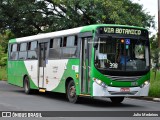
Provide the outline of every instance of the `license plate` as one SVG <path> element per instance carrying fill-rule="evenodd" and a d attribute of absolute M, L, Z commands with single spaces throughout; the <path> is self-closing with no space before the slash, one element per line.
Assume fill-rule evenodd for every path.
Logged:
<path fill-rule="evenodd" d="M 121 88 L 120 91 L 123 92 L 130 92 L 130 88 Z"/>

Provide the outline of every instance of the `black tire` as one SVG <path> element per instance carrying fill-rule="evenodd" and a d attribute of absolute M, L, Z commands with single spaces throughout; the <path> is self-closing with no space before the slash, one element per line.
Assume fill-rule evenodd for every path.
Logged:
<path fill-rule="evenodd" d="M 124 97 L 112 97 L 110 98 L 113 104 L 120 104 L 124 99 Z"/>
<path fill-rule="evenodd" d="M 28 76 L 27 75 L 24 79 L 24 90 L 26 94 L 31 94 L 32 90 L 30 88 L 30 84 Z"/>
<path fill-rule="evenodd" d="M 76 91 L 75 84 L 73 80 L 69 81 L 69 82 L 67 86 L 67 90 L 66 88 L 67 92 L 67 95 L 66 93 L 67 96 L 67 100 L 68 98 L 69 102 L 74 103 L 78 102 L 78 96 L 76 95 Z"/>

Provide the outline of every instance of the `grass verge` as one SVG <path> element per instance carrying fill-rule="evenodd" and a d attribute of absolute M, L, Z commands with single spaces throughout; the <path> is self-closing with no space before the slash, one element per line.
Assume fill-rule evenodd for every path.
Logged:
<path fill-rule="evenodd" d="M 160 71 L 157 71 L 156 79 L 154 81 L 154 73 L 155 72 L 151 71 L 151 80 L 150 78 L 151 82 L 150 80 L 151 84 L 149 92 L 149 97 L 156 97 L 160 98 Z"/>
<path fill-rule="evenodd" d="M 7 74 L 6 67 L 0 67 L 0 80 L 7 80 Z"/>

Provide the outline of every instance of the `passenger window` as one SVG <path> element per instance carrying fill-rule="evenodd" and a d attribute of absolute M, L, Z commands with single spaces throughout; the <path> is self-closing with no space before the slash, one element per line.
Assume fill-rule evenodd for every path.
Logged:
<path fill-rule="evenodd" d="M 76 58 L 77 56 L 77 37 L 75 36 L 70 36 L 66 37 L 66 46 L 63 46 L 62 49 L 62 58 Z"/>
<path fill-rule="evenodd" d="M 20 46 L 20 51 L 27 51 L 27 43 L 21 43 Z"/>
<path fill-rule="evenodd" d="M 76 58 L 77 57 L 76 54 L 76 47 L 68 48 L 70 47 L 65 47 L 61 49 L 63 50 L 62 51 L 63 55 L 62 54 L 63 58 Z"/>
<path fill-rule="evenodd" d="M 67 47 L 70 47 L 77 46 L 77 39 L 75 39 L 75 36 L 68 36 L 67 39 Z"/>
<path fill-rule="evenodd" d="M 50 48 L 53 48 L 53 39 L 51 39 L 50 42 Z"/>
<path fill-rule="evenodd" d="M 76 58 L 77 56 L 77 42 L 78 44 L 77 36 L 66 36 L 68 37 L 64 37 L 62 41 L 62 38 L 55 38 L 50 40 L 50 47 L 49 54 L 49 58 L 53 59 L 68 58 Z"/>
<path fill-rule="evenodd" d="M 17 60 L 18 58 L 18 44 L 12 44 L 11 47 L 10 59 L 13 60 Z"/>
<path fill-rule="evenodd" d="M 62 46 L 62 38 L 53 38 L 55 39 L 51 39 L 50 42 L 50 47 L 49 54 L 49 58 L 54 59 L 59 59 L 61 56 L 61 51 L 60 46 Z"/>
<path fill-rule="evenodd" d="M 33 41 L 35 42 L 31 42 L 31 49 L 29 50 L 36 50 L 37 48 L 37 41 Z"/>
<path fill-rule="evenodd" d="M 33 41 L 35 42 L 29 42 L 28 49 L 28 59 L 37 59 L 38 48 L 37 47 L 37 41 Z"/>
<path fill-rule="evenodd" d="M 20 45 L 19 58 L 19 59 L 23 60 L 27 58 L 27 43 L 21 43 Z"/>

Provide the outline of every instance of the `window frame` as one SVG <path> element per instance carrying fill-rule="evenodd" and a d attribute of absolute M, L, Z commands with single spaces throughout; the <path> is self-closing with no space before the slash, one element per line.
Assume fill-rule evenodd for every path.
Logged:
<path fill-rule="evenodd" d="M 19 47 L 18 56 L 18 60 L 23 60 L 21 61 L 28 59 L 27 58 L 28 54 L 27 47 L 28 49 L 28 42 L 21 42 L 20 44 L 19 42 Z M 23 58 L 24 59 L 20 59 L 20 53 L 24 53 L 25 51 L 26 53 L 25 59 Z M 21 45 L 23 44 L 26 43 L 26 50 L 22 50 L 21 52 Z"/>
<path fill-rule="evenodd" d="M 51 55 L 48 56 L 48 59 L 54 60 L 55 59 L 55 60 L 60 59 L 75 59 L 79 58 L 78 50 L 78 46 L 80 46 L 79 42 L 80 43 L 79 41 L 78 34 L 74 34 L 72 35 L 65 36 L 59 37 L 57 37 L 50 39 L 49 46 L 49 53 L 50 55 L 50 49 L 51 49 L 56 49 L 54 50 L 60 49 L 60 53 L 59 57 L 55 58 L 49 56 Z M 76 52 L 75 55 L 76 57 L 71 58 L 73 57 L 63 57 L 63 49 L 65 48 L 72 48 L 76 48 Z M 67 41 L 68 39 L 66 38 L 71 36 L 72 36 L 76 37 L 74 39 L 74 45 L 72 46 L 67 47 Z M 58 48 L 54 48 L 54 40 L 56 39 L 60 39 L 60 44 L 59 42 L 60 46 Z M 52 45 L 53 43 L 52 48 L 51 47 L 51 39 L 53 41 L 52 43 Z M 66 42 L 65 47 L 64 46 L 64 40 L 66 40 Z M 75 40 L 77 44 L 75 47 Z"/>
<path fill-rule="evenodd" d="M 49 48 L 48 59 L 53 59 L 58 60 L 56 59 L 61 59 L 62 52 L 61 49 L 61 45 L 63 45 L 63 38 L 61 37 L 57 37 L 50 39 L 49 42 Z M 55 50 L 56 50 L 60 49 L 60 54 L 57 56 L 60 56 L 56 58 L 50 57 L 50 49 Z M 59 40 L 59 43 L 57 42 L 59 45 L 58 47 L 54 48 L 55 45 L 53 45 L 57 43 L 53 42 L 56 40 L 54 39 Z M 51 40 L 53 41 L 52 44 L 52 49 L 51 46 Z"/>
<path fill-rule="evenodd" d="M 30 41 L 28 42 L 27 51 L 27 59 L 25 60 L 38 60 L 39 55 L 38 57 L 39 52 L 38 47 L 38 40 L 33 40 L 35 41 Z M 34 51 L 37 53 L 37 56 L 35 59 L 30 59 L 28 58 L 29 54 L 29 52 L 31 52 Z M 31 50 L 31 47 L 33 42 L 36 42 L 37 43 L 36 48 L 33 48 L 36 50 Z M 29 43 L 30 45 L 30 50 L 29 47 Z M 36 51 L 37 48 L 37 52 Z"/>
<path fill-rule="evenodd" d="M 11 61 L 15 61 L 19 60 L 19 43 L 11 43 L 10 46 L 11 49 L 9 51 L 9 60 Z M 12 52 L 17 52 L 17 59 L 13 59 L 11 58 L 12 56 Z M 17 47 L 16 51 L 13 51 L 13 45 L 17 45 Z"/>

